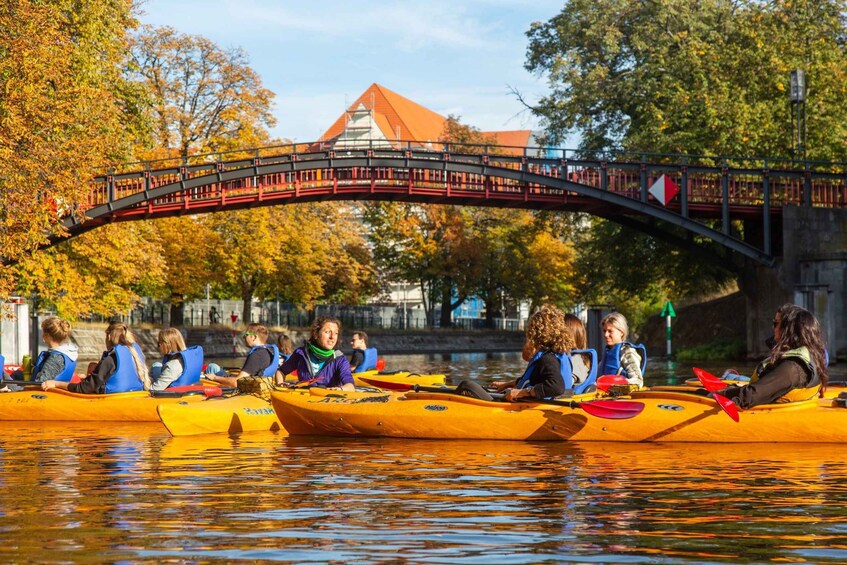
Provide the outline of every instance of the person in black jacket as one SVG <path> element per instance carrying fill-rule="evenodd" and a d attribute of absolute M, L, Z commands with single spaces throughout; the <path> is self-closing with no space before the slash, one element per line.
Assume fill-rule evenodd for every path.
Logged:
<path fill-rule="evenodd" d="M 554 305 L 545 305 L 534 314 L 527 323 L 525 344 L 523 350 L 523 357 L 529 364 L 523 376 L 513 381 L 495 381 L 492 386 L 503 393 L 506 400 L 513 401 L 523 397 L 540 399 L 557 397 L 573 384 L 568 386 L 563 379 L 561 357 L 575 347 L 574 338 L 566 322 L 564 313 Z"/>

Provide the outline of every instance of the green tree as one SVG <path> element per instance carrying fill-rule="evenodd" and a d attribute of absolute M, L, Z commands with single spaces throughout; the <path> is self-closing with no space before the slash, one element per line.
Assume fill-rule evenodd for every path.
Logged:
<path fill-rule="evenodd" d="M 581 135 L 581 147 L 589 152 L 613 148 L 660 153 L 792 157 L 792 127 L 787 89 L 791 69 L 806 69 L 809 86 L 808 155 L 814 159 L 844 158 L 847 129 L 847 108 L 844 103 L 847 54 L 843 48 L 845 1 L 825 0 L 821 2 L 712 0 L 694 3 L 683 0 L 662 0 L 634 3 L 623 0 L 570 0 L 558 15 L 547 22 L 531 25 L 526 69 L 546 76 L 551 91 L 532 108 L 542 119 L 552 140 L 561 140 L 573 132 Z"/>

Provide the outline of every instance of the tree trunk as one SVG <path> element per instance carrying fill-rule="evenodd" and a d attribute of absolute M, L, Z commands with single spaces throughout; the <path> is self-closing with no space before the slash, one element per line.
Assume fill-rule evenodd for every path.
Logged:
<path fill-rule="evenodd" d="M 182 327 L 184 324 L 184 301 L 182 295 L 178 294 L 172 294 L 170 302 L 170 327 Z"/>
<path fill-rule="evenodd" d="M 440 327 L 445 328 L 452 327 L 452 317 L 451 315 L 453 310 L 452 305 L 452 287 L 449 285 L 444 285 L 441 294 L 440 319 Z"/>

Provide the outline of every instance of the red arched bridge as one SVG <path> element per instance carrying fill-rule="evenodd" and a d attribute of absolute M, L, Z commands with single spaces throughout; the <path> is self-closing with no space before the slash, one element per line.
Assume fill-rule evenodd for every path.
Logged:
<path fill-rule="evenodd" d="M 89 199 L 79 209 L 69 210 L 63 222 L 71 237 L 109 222 L 204 213 L 269 205 L 332 200 L 376 200 L 588 212 L 695 249 L 707 238 L 742 256 L 770 265 L 781 252 L 781 219 L 784 206 L 844 207 L 847 200 L 847 176 L 830 164 L 796 170 L 775 163 L 674 156 L 611 154 L 603 158 L 578 158 L 563 150 L 436 143 L 425 147 L 416 142 L 361 142 L 356 146 L 334 147 L 319 143 L 279 146 L 130 165 L 94 179 Z M 665 207 L 650 192 L 650 187 L 663 173 L 682 189 Z"/>

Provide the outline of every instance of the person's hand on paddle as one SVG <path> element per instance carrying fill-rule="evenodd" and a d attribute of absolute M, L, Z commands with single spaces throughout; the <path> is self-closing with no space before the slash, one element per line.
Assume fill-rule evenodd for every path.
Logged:
<path fill-rule="evenodd" d="M 491 383 L 490 387 L 491 387 L 498 392 L 501 392 L 508 388 L 515 386 L 515 381 L 514 380 L 510 381 L 495 381 Z"/>
<path fill-rule="evenodd" d="M 56 387 L 56 381 L 54 380 L 47 380 L 41 383 L 42 389 L 42 390 L 46 391 Z"/>
<path fill-rule="evenodd" d="M 503 391 L 504 396 L 502 397 L 507 401 L 512 402 L 518 399 L 527 397 L 534 398 L 534 396 L 531 389 L 524 389 L 510 388 Z"/>

